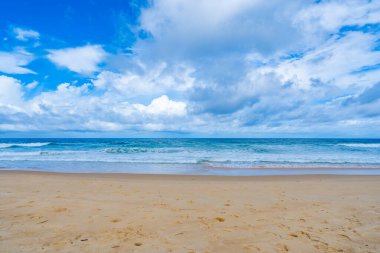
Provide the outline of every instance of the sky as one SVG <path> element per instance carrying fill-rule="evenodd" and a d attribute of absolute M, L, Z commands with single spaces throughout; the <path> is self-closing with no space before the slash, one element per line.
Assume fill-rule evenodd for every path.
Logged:
<path fill-rule="evenodd" d="M 247 0 L 129 0 L 62 0 L 58 1 L 38 0 L 0 1 L 0 137 L 353 137 L 380 138 L 380 1 L 369 1 Z"/>

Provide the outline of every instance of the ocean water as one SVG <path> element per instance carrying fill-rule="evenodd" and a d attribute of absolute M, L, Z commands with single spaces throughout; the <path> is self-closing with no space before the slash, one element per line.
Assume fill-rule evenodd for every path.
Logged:
<path fill-rule="evenodd" d="M 121 139 L 47 139 L 0 139 L 0 170 L 23 170 L 80 173 L 86 172 L 109 173 L 186 174 L 229 175 L 320 174 L 356 174 L 371 175 L 380 174 L 380 139 Z"/>

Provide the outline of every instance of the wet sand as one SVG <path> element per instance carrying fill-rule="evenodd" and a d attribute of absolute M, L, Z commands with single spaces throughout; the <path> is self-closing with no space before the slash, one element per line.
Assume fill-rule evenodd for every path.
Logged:
<path fill-rule="evenodd" d="M 0 171 L 0 252 L 190 252 L 344 252 L 380 252 L 380 176 L 285 176 L 251 177 L 186 176 L 152 175 L 104 174 L 76 174 Z"/>

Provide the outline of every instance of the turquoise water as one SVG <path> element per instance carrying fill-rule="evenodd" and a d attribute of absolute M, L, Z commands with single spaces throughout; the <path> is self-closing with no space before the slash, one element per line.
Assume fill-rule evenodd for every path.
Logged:
<path fill-rule="evenodd" d="M 374 139 L 47 139 L 43 139 L 0 139 L 0 169 L 71 172 L 132 173 L 233 175 L 309 174 L 380 174 L 380 139 Z"/>

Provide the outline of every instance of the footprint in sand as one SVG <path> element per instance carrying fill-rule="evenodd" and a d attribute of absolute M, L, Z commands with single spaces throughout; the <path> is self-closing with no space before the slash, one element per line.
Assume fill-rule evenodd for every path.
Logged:
<path fill-rule="evenodd" d="M 67 208 L 61 207 L 57 207 L 59 208 L 54 208 L 53 211 L 57 213 L 59 213 L 67 211 Z"/>
<path fill-rule="evenodd" d="M 112 219 L 111 222 L 113 223 L 117 223 L 121 221 L 121 219 L 115 218 L 116 219 Z"/>
<path fill-rule="evenodd" d="M 279 244 L 277 245 L 278 249 L 278 252 L 285 253 L 285 252 L 289 252 L 289 249 L 287 245 L 283 244 Z"/>
<path fill-rule="evenodd" d="M 220 217 L 216 217 L 215 220 L 217 220 L 219 222 L 224 222 L 225 220 L 225 218 Z"/>
<path fill-rule="evenodd" d="M 142 243 L 138 242 L 134 243 L 135 246 L 142 246 Z"/>
<path fill-rule="evenodd" d="M 340 236 L 350 241 L 352 241 L 352 239 L 348 236 L 344 234 L 337 234 Z"/>
<path fill-rule="evenodd" d="M 253 245 L 243 245 L 243 248 L 246 250 L 251 250 L 249 251 L 256 250 L 253 252 L 260 252 L 261 250 L 262 249 L 258 247 Z"/>

